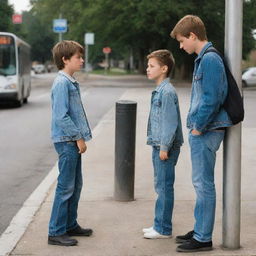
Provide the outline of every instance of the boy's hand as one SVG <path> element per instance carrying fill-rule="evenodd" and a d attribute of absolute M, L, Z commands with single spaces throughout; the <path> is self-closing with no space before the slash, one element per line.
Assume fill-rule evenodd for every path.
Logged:
<path fill-rule="evenodd" d="M 161 160 L 166 160 L 170 157 L 168 157 L 168 153 L 169 152 L 165 151 L 160 150 L 159 156 Z"/>
<path fill-rule="evenodd" d="M 196 130 L 193 129 L 191 132 L 193 135 L 201 135 L 203 133 Z"/>
<path fill-rule="evenodd" d="M 77 153 L 81 154 L 84 153 L 87 149 L 87 147 L 85 142 L 82 138 L 76 141 L 76 142 L 79 149 L 79 152 Z"/>

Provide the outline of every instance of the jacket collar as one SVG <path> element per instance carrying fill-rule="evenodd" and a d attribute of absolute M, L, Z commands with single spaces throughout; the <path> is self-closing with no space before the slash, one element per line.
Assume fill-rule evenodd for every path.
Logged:
<path fill-rule="evenodd" d="M 206 43 L 206 44 L 201 51 L 195 60 L 195 62 L 202 58 L 202 57 L 207 49 L 210 47 L 211 47 L 214 45 L 210 42 Z"/>
<path fill-rule="evenodd" d="M 170 78 L 167 78 L 165 79 L 156 87 L 154 91 L 159 92 L 160 92 L 165 85 L 170 83 Z"/>
<path fill-rule="evenodd" d="M 58 72 L 59 74 L 64 76 L 68 79 L 73 83 L 77 83 L 77 81 L 71 76 L 65 72 L 61 70 L 61 71 Z"/>

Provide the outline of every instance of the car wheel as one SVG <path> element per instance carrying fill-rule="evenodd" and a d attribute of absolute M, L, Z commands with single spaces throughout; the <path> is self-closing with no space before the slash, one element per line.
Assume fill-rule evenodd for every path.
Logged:
<path fill-rule="evenodd" d="M 15 105 L 17 107 L 21 107 L 23 103 L 23 98 L 19 99 L 21 100 L 16 100 Z"/>
<path fill-rule="evenodd" d="M 247 83 L 243 80 L 242 82 L 242 86 L 243 88 L 247 87 Z"/>

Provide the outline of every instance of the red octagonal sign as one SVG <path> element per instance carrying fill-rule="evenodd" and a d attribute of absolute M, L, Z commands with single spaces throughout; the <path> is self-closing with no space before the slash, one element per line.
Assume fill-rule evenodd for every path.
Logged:
<path fill-rule="evenodd" d="M 13 14 L 12 16 L 12 20 L 13 24 L 21 24 L 22 22 L 22 15 L 20 14 Z"/>
<path fill-rule="evenodd" d="M 103 49 L 103 53 L 107 54 L 111 53 L 111 48 L 109 47 L 104 47 Z"/>

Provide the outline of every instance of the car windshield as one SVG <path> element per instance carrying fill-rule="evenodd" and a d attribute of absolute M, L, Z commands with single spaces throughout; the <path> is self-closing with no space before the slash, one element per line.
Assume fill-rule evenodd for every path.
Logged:
<path fill-rule="evenodd" d="M 15 52 L 14 39 L 10 36 L 0 35 L 0 75 L 8 76 L 9 75 L 15 75 L 16 73 L 16 67 Z"/>

